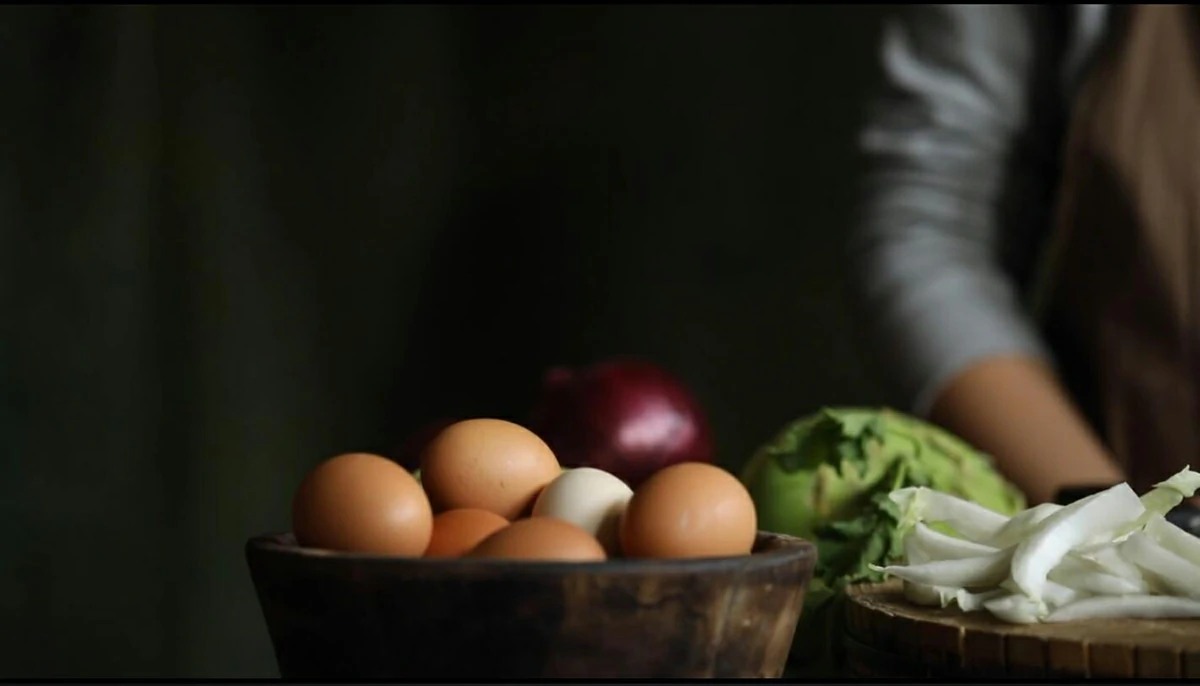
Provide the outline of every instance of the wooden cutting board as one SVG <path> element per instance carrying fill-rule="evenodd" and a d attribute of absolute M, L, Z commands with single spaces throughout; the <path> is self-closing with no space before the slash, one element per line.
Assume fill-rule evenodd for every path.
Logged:
<path fill-rule="evenodd" d="M 905 600 L 899 581 L 850 588 L 845 617 L 845 648 L 849 668 L 858 677 L 944 677 L 1173 678 L 1200 678 L 1200 620 L 1100 620 L 1034 625 L 1014 625 L 998 621 L 985 612 L 964 613 L 955 608 L 942 609 L 917 606 Z"/>

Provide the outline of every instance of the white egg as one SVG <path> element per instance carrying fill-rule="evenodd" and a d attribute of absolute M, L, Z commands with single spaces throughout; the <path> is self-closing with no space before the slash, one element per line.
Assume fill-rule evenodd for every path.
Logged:
<path fill-rule="evenodd" d="M 542 490 L 533 507 L 532 515 L 558 518 L 579 526 L 596 537 L 610 556 L 618 553 L 619 520 L 633 494 L 632 489 L 617 477 L 598 469 L 582 467 L 564 472 Z"/>

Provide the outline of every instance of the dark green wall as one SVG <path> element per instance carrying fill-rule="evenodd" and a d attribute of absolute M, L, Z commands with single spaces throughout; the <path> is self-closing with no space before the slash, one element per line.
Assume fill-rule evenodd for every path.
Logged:
<path fill-rule="evenodd" d="M 784 422 L 824 404 L 879 401 L 843 300 L 840 248 L 852 212 L 852 133 L 873 55 L 878 9 L 845 7 L 278 8 L 2 8 L 0 12 L 0 570 L 0 676 L 271 676 L 275 666 L 240 551 L 247 535 L 286 527 L 291 491 L 304 471 L 323 456 L 352 449 L 380 450 L 428 420 L 447 414 L 521 417 L 544 366 L 625 353 L 652 357 L 687 379 L 711 413 L 723 460 L 734 466 Z"/>

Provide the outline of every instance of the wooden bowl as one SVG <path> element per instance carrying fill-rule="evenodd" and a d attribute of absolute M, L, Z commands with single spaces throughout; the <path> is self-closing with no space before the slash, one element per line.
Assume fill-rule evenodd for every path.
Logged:
<path fill-rule="evenodd" d="M 593 678 L 780 677 L 784 667 L 816 559 L 815 546 L 797 538 L 759 532 L 753 554 L 739 557 L 681 560 L 615 560 L 593 563 L 528 562 L 478 559 L 411 559 L 333 552 L 299 547 L 291 534 L 259 536 L 247 542 L 246 555 L 282 677 L 300 679 L 385 678 Z"/>

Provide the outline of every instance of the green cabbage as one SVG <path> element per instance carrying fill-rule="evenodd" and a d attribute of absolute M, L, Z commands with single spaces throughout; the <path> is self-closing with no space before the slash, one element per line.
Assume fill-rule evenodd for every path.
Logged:
<path fill-rule="evenodd" d="M 947 432 L 921 420 L 889 409 L 842 408 L 826 409 L 787 425 L 771 442 L 759 448 L 740 474 L 755 502 L 759 529 L 802 537 L 817 544 L 818 559 L 790 660 L 810 676 L 837 675 L 841 643 L 842 593 L 848 584 L 883 581 L 881 573 L 872 569 L 898 560 L 902 555 L 901 513 L 887 495 L 893 490 L 910 486 L 924 486 L 964 498 L 1008 516 L 1024 509 L 1024 496 L 995 470 L 989 458 Z"/>

